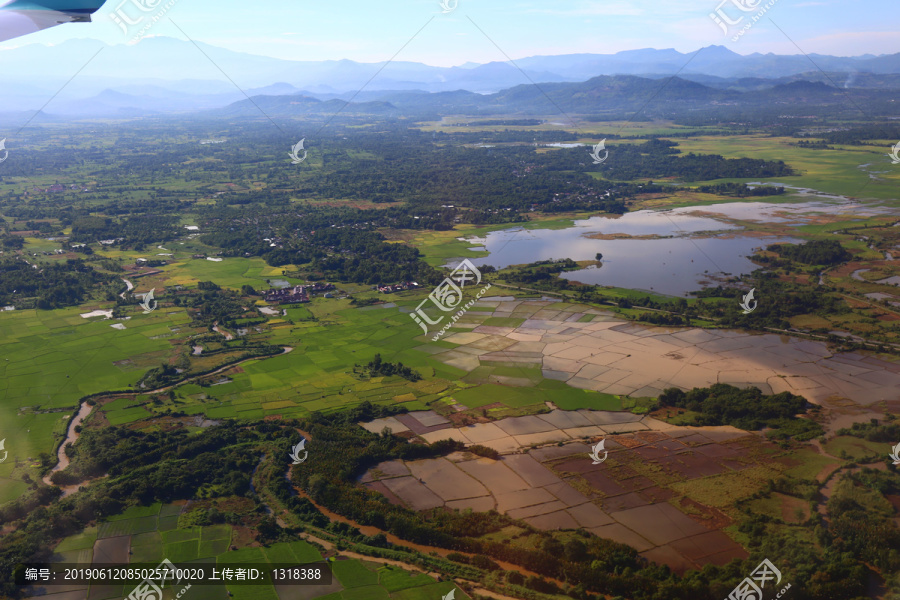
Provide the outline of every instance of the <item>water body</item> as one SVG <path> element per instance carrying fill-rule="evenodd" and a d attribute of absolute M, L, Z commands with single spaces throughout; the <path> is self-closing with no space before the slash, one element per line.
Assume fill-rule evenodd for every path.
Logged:
<path fill-rule="evenodd" d="M 694 207 L 678 209 L 672 212 L 686 211 L 691 212 L 713 212 L 732 218 L 744 220 L 777 223 L 790 223 L 800 225 L 817 215 L 844 215 L 849 220 L 861 221 L 874 216 L 897 213 L 895 208 L 877 203 L 853 201 L 843 196 L 828 194 L 807 188 L 794 187 L 781 184 L 762 184 L 765 185 L 777 185 L 791 189 L 796 196 L 817 199 L 813 201 L 786 203 L 758 202 L 743 202 Z M 751 188 L 756 186 L 748 184 Z"/>
<path fill-rule="evenodd" d="M 740 212 L 755 210 L 747 204 L 714 205 L 700 208 L 693 207 L 666 211 L 636 211 L 617 217 L 598 217 L 577 221 L 569 228 L 557 230 L 527 230 L 520 228 L 489 233 L 486 237 L 478 240 L 491 255 L 472 261 L 476 266 L 489 264 L 499 268 L 549 259 L 593 260 L 598 252 L 603 254 L 602 266 L 561 274 L 567 279 L 584 283 L 651 291 L 676 296 L 686 296 L 691 292 L 716 283 L 710 277 L 747 274 L 758 268 L 748 258 L 757 249 L 773 243 L 800 241 L 790 237 L 760 237 L 741 234 L 742 228 L 708 216 L 693 214 L 698 211 L 726 215 L 735 207 Z M 596 234 L 606 235 L 657 236 L 650 239 L 597 239 L 589 236 Z"/>
<path fill-rule="evenodd" d="M 80 436 L 76 429 L 87 417 L 91 412 L 93 407 L 85 401 L 80 405 L 78 414 L 70 421 L 67 431 L 67 436 L 63 443 L 58 447 L 58 462 L 42 480 L 47 485 L 54 485 L 50 478 L 53 473 L 64 470 L 69 465 L 70 460 L 65 451 L 67 446 L 74 444 Z M 63 493 L 63 497 L 70 495 L 78 490 L 83 483 L 60 487 Z"/>

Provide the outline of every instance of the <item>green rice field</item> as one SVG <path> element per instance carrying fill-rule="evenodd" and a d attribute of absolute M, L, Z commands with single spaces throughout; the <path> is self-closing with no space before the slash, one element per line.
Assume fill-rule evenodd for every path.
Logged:
<path fill-rule="evenodd" d="M 66 562 L 78 562 L 85 566 L 105 558 L 110 547 L 127 553 L 130 563 L 158 563 L 165 559 L 180 565 L 195 563 L 214 564 L 218 567 L 233 566 L 301 565 L 324 561 L 323 554 L 314 545 L 302 540 L 230 549 L 233 543 L 233 526 L 225 524 L 200 527 L 164 528 L 167 519 L 177 519 L 182 509 L 179 505 L 157 503 L 150 506 L 132 507 L 100 524 L 61 541 L 54 550 L 57 559 Z M 302 600 L 321 596 L 338 600 L 382 599 L 387 600 L 438 600 L 456 586 L 451 582 L 439 582 L 427 575 L 376 562 L 338 556 L 330 565 L 332 570 L 332 584 L 322 586 L 297 586 L 193 585 L 190 590 L 189 600 L 213 600 L 270 598 L 274 600 Z M 102 600 L 127 596 L 130 591 L 122 586 L 94 586 L 89 589 L 89 597 Z M 64 600 L 65 591 L 45 596 L 48 600 Z M 457 588 L 456 600 L 469 600 L 467 596 Z M 177 590 L 167 589 L 165 599 Z"/>

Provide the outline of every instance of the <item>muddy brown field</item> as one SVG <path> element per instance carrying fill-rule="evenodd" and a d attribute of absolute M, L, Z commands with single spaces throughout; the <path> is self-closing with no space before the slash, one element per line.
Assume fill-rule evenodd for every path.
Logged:
<path fill-rule="evenodd" d="M 755 386 L 768 394 L 788 391 L 821 405 L 843 398 L 862 405 L 895 399 L 900 391 L 900 363 L 855 353 L 833 353 L 825 343 L 772 334 L 753 334 L 730 330 L 654 327 L 629 322 L 604 311 L 576 304 L 531 300 L 496 300 L 488 298 L 476 303 L 477 313 L 468 313 L 460 326 L 471 330 L 447 335 L 443 340 L 457 346 L 432 354 L 447 364 L 470 372 L 479 367 L 506 364 L 540 367 L 545 378 L 563 381 L 574 387 L 622 396 L 656 397 L 667 387 L 690 389 L 724 382 L 740 387 Z M 525 319 L 518 327 L 487 326 L 480 324 L 488 317 Z"/>
<path fill-rule="evenodd" d="M 756 436 L 731 427 L 692 428 L 674 427 L 656 419 L 623 413 L 584 410 L 567 412 L 555 410 L 548 414 L 502 419 L 493 423 L 435 430 L 420 434 L 424 440 L 452 439 L 489 445 L 506 453 L 497 460 L 478 457 L 468 452 L 458 452 L 441 459 L 383 462 L 364 475 L 361 482 L 372 490 L 384 494 L 390 501 L 418 511 L 442 507 L 459 510 L 498 511 L 542 529 L 585 529 L 599 536 L 630 545 L 646 557 L 681 572 L 708 564 L 726 564 L 733 558 L 744 558 L 748 554 L 721 530 L 732 523 L 728 515 L 673 490 L 670 485 L 741 471 L 771 460 L 751 449 L 764 443 Z M 604 437 L 609 459 L 596 466 L 589 457 L 590 442 Z M 439 423 L 435 413 L 409 412 L 404 421 Z M 374 432 L 393 422 L 381 419 L 361 425 Z M 614 433 L 624 427 L 629 431 Z"/>

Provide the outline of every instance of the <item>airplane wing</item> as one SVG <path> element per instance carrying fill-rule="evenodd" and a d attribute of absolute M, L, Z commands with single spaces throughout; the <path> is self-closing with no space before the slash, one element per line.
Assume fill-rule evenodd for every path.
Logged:
<path fill-rule="evenodd" d="M 63 24 L 77 22 L 91 22 L 91 15 L 104 5 L 105 0 L 0 0 L 0 42 L 5 41 Z"/>

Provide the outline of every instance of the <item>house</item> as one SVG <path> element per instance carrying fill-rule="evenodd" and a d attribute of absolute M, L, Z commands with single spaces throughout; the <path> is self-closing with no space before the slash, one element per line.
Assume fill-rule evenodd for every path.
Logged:
<path fill-rule="evenodd" d="M 272 289 L 265 291 L 264 296 L 266 301 L 273 304 L 296 303 L 304 303 L 310 301 L 309 296 L 304 286 L 296 286 L 282 289 Z"/>
<path fill-rule="evenodd" d="M 392 293 L 414 289 L 419 287 L 419 284 L 416 282 L 402 282 L 397 284 L 379 285 L 377 287 L 378 291 L 385 294 Z"/>
<path fill-rule="evenodd" d="M 276 304 L 310 302 L 310 295 L 319 292 L 328 292 L 336 289 L 333 284 L 321 282 L 317 282 L 311 285 L 299 285 L 292 288 L 288 287 L 283 289 L 275 288 L 268 290 L 264 293 L 265 300 L 270 303 Z M 334 297 L 330 294 L 325 294 L 326 297 Z"/>

